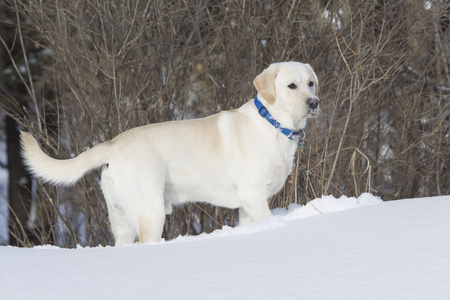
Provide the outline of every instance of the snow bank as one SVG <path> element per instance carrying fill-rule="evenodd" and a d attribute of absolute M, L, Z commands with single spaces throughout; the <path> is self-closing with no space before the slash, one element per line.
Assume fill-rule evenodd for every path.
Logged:
<path fill-rule="evenodd" d="M 233 228 L 226 226 L 221 229 L 208 234 L 204 233 L 197 236 L 181 236 L 178 238 L 167 242 L 175 242 L 196 240 L 207 238 L 225 237 L 228 236 L 252 233 L 280 227 L 288 225 L 286 221 L 314 216 L 322 214 L 327 214 L 373 204 L 379 204 L 383 202 L 380 198 L 368 193 L 365 193 L 357 198 L 353 197 L 342 196 L 337 199 L 332 196 L 323 196 L 320 198 L 310 201 L 307 205 L 303 206 L 296 204 L 292 204 L 285 208 L 277 208 L 272 210 L 272 217 L 268 218 L 257 223 L 248 224 L 244 226 L 240 226 Z"/>
<path fill-rule="evenodd" d="M 326 214 L 368 205 L 379 204 L 383 202 L 380 198 L 368 193 L 365 193 L 357 198 L 353 197 L 342 196 L 337 199 L 332 196 L 323 196 L 308 203 L 304 207 L 297 204 L 291 204 L 286 211 L 286 209 L 276 209 L 272 211 L 276 215 L 283 215 L 285 220 L 290 220 L 314 216 L 321 214 Z"/>
<path fill-rule="evenodd" d="M 0 299 L 7 299 L 179 299 L 363 299 L 367 300 L 392 299 L 449 299 L 450 257 L 448 251 L 450 244 L 450 196 L 385 202 L 368 194 L 355 199 L 344 197 L 337 199 L 322 197 L 311 202 L 316 208 L 292 206 L 288 211 L 276 210 L 274 216 L 259 223 L 216 231 L 208 235 L 180 238 L 173 241 L 120 247 L 86 248 L 71 250 L 49 247 L 26 249 L 0 246 Z"/>

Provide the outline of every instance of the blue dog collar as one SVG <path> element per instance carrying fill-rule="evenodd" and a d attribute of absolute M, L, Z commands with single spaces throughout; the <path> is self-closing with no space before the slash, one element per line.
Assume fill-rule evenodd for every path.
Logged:
<path fill-rule="evenodd" d="M 303 141 L 305 137 L 305 133 L 301 128 L 299 131 L 295 131 L 282 127 L 280 123 L 272 117 L 272 116 L 264 105 L 259 101 L 257 97 L 254 99 L 254 103 L 257 109 L 258 109 L 258 113 L 264 118 L 273 126 L 282 133 L 290 139 L 299 141 L 301 150 L 302 150 Z"/>

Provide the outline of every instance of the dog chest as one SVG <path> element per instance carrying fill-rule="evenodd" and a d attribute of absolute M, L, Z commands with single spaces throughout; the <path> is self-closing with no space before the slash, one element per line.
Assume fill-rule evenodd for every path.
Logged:
<path fill-rule="evenodd" d="M 273 170 L 269 172 L 270 176 L 267 182 L 267 186 L 269 191 L 269 197 L 271 197 L 282 189 L 288 176 L 291 174 L 293 166 L 294 158 L 297 147 L 294 143 L 290 143 L 282 148 L 280 148 L 278 154 L 273 159 L 271 168 Z"/>

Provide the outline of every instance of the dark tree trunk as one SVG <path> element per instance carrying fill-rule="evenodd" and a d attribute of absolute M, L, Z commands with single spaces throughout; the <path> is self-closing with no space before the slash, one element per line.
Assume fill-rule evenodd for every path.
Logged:
<path fill-rule="evenodd" d="M 27 221 L 29 220 L 31 208 L 31 179 L 22 162 L 20 151 L 20 139 L 17 121 L 8 116 L 6 120 L 7 146 L 9 178 L 9 207 L 10 211 L 9 222 L 9 244 L 15 246 L 28 246 L 34 243 L 31 232 L 27 228 Z"/>

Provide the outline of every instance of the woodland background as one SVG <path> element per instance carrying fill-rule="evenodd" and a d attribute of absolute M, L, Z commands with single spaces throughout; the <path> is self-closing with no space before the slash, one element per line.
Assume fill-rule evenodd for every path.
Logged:
<path fill-rule="evenodd" d="M 106 208 L 99 187 L 99 172 L 92 173 L 72 188 L 57 188 L 40 184 L 26 173 L 20 158 L 18 130 L 25 129 L 38 137 L 46 152 L 55 157 L 69 158 L 132 127 L 161 121 L 208 116 L 221 110 L 236 108 L 255 96 L 256 92 L 252 84 L 253 78 L 272 62 L 293 60 L 311 63 L 319 78 L 319 95 L 322 107 L 318 118 L 307 123 L 304 151 L 298 153 L 292 174 L 281 192 L 270 200 L 270 207 L 285 207 L 291 203 L 304 203 L 325 194 L 356 196 L 369 191 L 385 200 L 450 194 L 449 162 L 450 156 L 450 70 L 450 5 L 444 0 L 309 1 L 293 0 L 162 1 L 113 0 L 47 1 L 6 0 L 0 4 L 0 103 L 2 111 L 1 139 L 6 148 L 1 167 L 8 171 L 9 186 L 0 199 L 9 208 L 2 218 L 8 218 L 8 236 L 0 237 L 3 243 L 19 246 L 42 244 L 56 244 L 63 247 L 109 245 L 113 243 L 108 224 Z M 166 220 L 164 238 L 169 239 L 186 234 L 194 235 L 237 223 L 237 211 L 196 203 L 178 207 Z"/>

